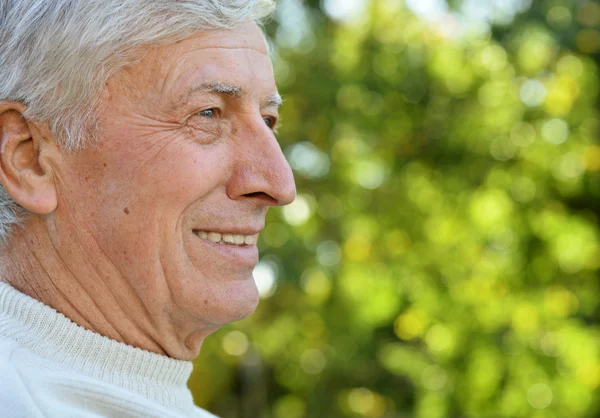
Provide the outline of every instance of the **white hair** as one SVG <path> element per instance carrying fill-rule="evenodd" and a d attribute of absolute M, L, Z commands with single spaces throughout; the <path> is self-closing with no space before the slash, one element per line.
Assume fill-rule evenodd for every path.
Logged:
<path fill-rule="evenodd" d="M 60 146 L 69 151 L 79 149 L 97 139 L 96 115 L 100 97 L 110 76 L 120 69 L 134 62 L 140 47 L 184 39 L 201 30 L 233 27 L 244 22 L 253 21 L 259 24 L 271 14 L 274 8 L 273 0 L 0 0 L 0 100 L 17 101 L 27 106 L 24 118 L 48 123 Z M 5 242 L 12 226 L 19 223 L 26 211 L 13 201 L 0 185 L 0 240 Z"/>

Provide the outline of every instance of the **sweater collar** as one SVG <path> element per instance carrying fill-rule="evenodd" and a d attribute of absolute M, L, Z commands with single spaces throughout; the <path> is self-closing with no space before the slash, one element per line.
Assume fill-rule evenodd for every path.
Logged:
<path fill-rule="evenodd" d="M 95 332 L 83 328 L 52 308 L 33 298 L 20 292 L 8 284 L 0 282 L 0 335 L 13 339 L 20 345 L 32 351 L 38 355 L 65 368 L 134 392 L 165 406 L 182 410 L 193 408 L 193 400 L 186 384 L 191 374 L 193 366 L 191 362 L 176 360 L 166 356 L 153 353 L 110 339 Z"/>

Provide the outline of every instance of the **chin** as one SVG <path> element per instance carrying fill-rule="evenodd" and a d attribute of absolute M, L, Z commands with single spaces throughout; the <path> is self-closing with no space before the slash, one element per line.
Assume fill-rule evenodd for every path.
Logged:
<path fill-rule="evenodd" d="M 237 321 L 246 318 L 255 312 L 256 309 L 260 300 L 258 290 L 253 279 L 252 278 L 241 283 L 238 287 L 238 291 L 230 301 L 231 303 L 230 307 L 232 308 L 229 320 L 226 320 L 225 323 Z"/>
<path fill-rule="evenodd" d="M 260 300 L 258 290 L 252 276 L 249 278 L 241 278 L 237 280 L 227 280 L 214 283 L 212 289 L 203 288 L 203 291 L 193 292 L 186 292 L 185 296 L 187 300 L 184 303 L 191 308 L 190 310 L 194 317 L 201 319 L 204 324 L 211 324 L 219 327 L 245 318 L 251 315 L 256 309 Z M 203 294 L 203 296 L 198 297 L 198 294 Z"/>

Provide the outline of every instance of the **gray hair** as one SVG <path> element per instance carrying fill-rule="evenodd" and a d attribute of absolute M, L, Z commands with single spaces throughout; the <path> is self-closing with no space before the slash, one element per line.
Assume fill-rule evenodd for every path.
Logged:
<path fill-rule="evenodd" d="M 272 13 L 275 3 L 271 0 L 0 0 L 0 100 L 17 101 L 27 106 L 25 119 L 47 122 L 62 148 L 73 151 L 97 139 L 95 122 L 100 98 L 108 79 L 118 70 L 134 62 L 140 47 L 183 39 L 201 30 L 233 27 L 247 21 L 253 21 L 259 24 Z M 0 240 L 6 242 L 11 227 L 19 222 L 26 212 L 0 187 Z"/>

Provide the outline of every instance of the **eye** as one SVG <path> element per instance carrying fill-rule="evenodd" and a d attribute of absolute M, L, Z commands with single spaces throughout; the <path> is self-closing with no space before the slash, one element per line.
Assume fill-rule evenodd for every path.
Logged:
<path fill-rule="evenodd" d="M 277 122 L 277 118 L 269 116 L 268 117 L 264 117 L 263 119 L 265 123 L 270 129 L 274 129 Z"/>
<path fill-rule="evenodd" d="M 216 113 L 217 113 L 217 109 L 215 108 L 211 108 L 209 109 L 203 110 L 199 112 L 198 111 L 198 115 L 205 117 L 212 118 L 210 119 L 214 118 Z"/>

